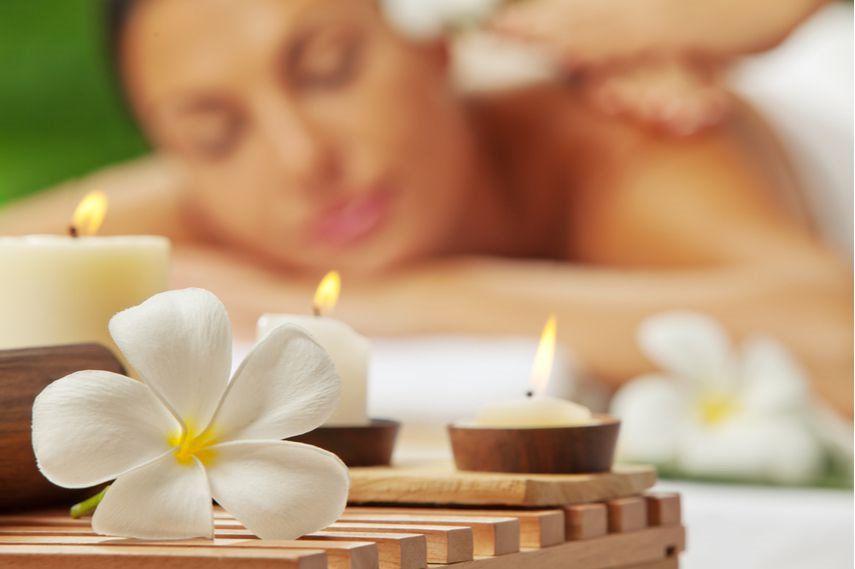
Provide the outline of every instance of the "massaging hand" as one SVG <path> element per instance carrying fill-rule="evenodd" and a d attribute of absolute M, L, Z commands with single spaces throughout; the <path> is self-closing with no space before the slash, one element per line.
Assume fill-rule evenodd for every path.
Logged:
<path fill-rule="evenodd" d="M 728 114 L 732 107 L 732 98 L 719 82 L 716 69 L 707 65 L 695 64 L 673 58 L 642 61 L 622 66 L 593 70 L 585 75 L 583 87 L 589 101 L 599 110 L 610 115 L 626 118 L 661 130 L 674 136 L 689 136 L 700 132 L 721 122 Z"/>
<path fill-rule="evenodd" d="M 679 52 L 675 38 L 669 38 L 659 14 L 646 3 L 622 0 L 528 0 L 507 6 L 489 24 L 499 34 L 538 44 L 550 54 L 562 72 L 579 77 L 591 103 L 602 112 L 640 122 L 674 135 L 687 136 L 719 123 L 728 112 L 730 99 L 717 80 L 714 65 L 708 59 L 691 58 Z"/>

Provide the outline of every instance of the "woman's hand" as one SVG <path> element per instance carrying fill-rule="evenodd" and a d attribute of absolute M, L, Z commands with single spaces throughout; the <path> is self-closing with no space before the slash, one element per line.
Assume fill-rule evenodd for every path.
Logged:
<path fill-rule="evenodd" d="M 589 102 L 599 111 L 609 115 L 628 119 L 646 125 L 675 136 L 691 136 L 721 123 L 733 109 L 733 98 L 719 81 L 717 69 L 709 65 L 670 58 L 639 62 L 633 65 L 590 72 L 585 78 L 583 89 Z"/>
<path fill-rule="evenodd" d="M 552 56 L 560 71 L 580 79 L 591 103 L 601 112 L 635 121 L 676 136 L 688 136 L 720 123 L 730 110 L 730 98 L 718 82 L 716 65 L 709 61 L 685 56 L 668 48 L 677 40 L 666 37 L 669 30 L 659 11 L 647 3 L 607 0 L 529 0 L 508 6 L 490 24 L 498 34 L 536 43 Z"/>

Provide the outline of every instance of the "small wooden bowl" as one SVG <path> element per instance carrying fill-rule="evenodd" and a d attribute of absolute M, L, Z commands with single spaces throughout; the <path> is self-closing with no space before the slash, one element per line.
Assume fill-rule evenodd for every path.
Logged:
<path fill-rule="evenodd" d="M 617 419 L 604 415 L 596 415 L 592 424 L 562 427 L 512 428 L 469 426 L 463 423 L 449 425 L 448 429 L 456 466 L 459 470 L 518 473 L 594 473 L 611 471 L 620 425 Z"/>
<path fill-rule="evenodd" d="M 349 467 L 364 466 L 385 466 L 390 464 L 400 423 L 391 420 L 381 419 L 372 419 L 370 424 L 362 426 L 337 426 L 321 427 L 309 432 L 290 439 L 290 440 L 320 447 L 337 455 Z"/>

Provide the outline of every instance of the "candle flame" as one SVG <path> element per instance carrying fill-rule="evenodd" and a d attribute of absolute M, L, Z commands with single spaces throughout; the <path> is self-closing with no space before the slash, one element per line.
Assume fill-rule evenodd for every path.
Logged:
<path fill-rule="evenodd" d="M 540 341 L 535 356 L 531 374 L 530 385 L 534 393 L 542 393 L 547 387 L 550 377 L 554 358 L 556 339 L 556 330 L 557 326 L 555 314 L 550 316 L 544 326 Z"/>
<path fill-rule="evenodd" d="M 329 271 L 320 282 L 316 290 L 314 298 L 314 314 L 321 315 L 329 312 L 335 307 L 340 293 L 341 285 L 340 274 L 336 271 Z"/>
<path fill-rule="evenodd" d="M 107 196 L 102 192 L 98 191 L 94 191 L 87 194 L 80 202 L 74 212 L 71 229 L 72 235 L 77 236 L 88 236 L 95 235 L 102 224 L 107 208 Z"/>

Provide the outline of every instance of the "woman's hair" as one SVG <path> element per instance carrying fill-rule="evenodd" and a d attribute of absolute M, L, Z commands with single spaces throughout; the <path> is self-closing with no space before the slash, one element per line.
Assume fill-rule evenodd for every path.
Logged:
<path fill-rule="evenodd" d="M 122 36 L 130 14 L 136 3 L 136 0 L 104 0 L 104 20 L 106 31 L 106 39 L 109 57 L 111 57 L 114 68 L 119 72 L 119 54 Z"/>

